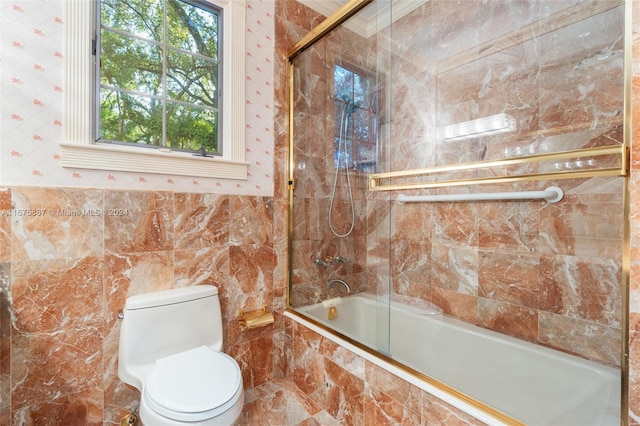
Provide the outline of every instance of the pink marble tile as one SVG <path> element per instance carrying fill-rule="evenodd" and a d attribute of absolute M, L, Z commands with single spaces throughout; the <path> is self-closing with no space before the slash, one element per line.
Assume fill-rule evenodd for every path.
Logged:
<path fill-rule="evenodd" d="M 149 253 L 137 253 L 105 256 L 104 279 L 107 301 L 112 309 L 121 309 L 129 296 L 173 288 L 173 259 L 172 252 L 151 252 Z"/>
<path fill-rule="evenodd" d="M 345 424 L 363 424 L 364 420 L 364 381 L 350 373 L 333 362 L 328 358 L 324 358 L 325 381 L 324 392 L 325 410 L 333 417 Z"/>
<path fill-rule="evenodd" d="M 422 416 L 422 424 L 433 425 L 469 426 L 468 425 L 478 426 L 486 424 L 464 412 L 425 392 L 423 394 L 421 410 Z"/>
<path fill-rule="evenodd" d="M 538 309 L 540 283 L 539 272 L 539 256 L 506 252 L 483 251 L 479 252 L 478 271 L 478 296 L 534 309 Z"/>
<path fill-rule="evenodd" d="M 615 194 L 596 194 L 566 194 L 562 202 L 555 204 L 548 204 L 542 208 L 540 215 L 541 253 L 549 253 L 584 256 L 599 258 L 617 258 L 619 254 L 619 246 L 622 233 L 622 226 L 621 193 Z"/>
<path fill-rule="evenodd" d="M 476 296 L 478 292 L 478 250 L 475 248 L 464 247 L 453 245 L 445 245 L 435 244 L 432 248 L 429 261 L 432 273 L 429 277 L 432 286 L 444 289 L 453 290 L 461 294 Z"/>
<path fill-rule="evenodd" d="M 0 188 L 0 262 L 7 262 L 11 260 L 11 190 L 7 188 Z"/>
<path fill-rule="evenodd" d="M 295 323 L 293 331 L 293 347 L 292 356 L 294 364 L 292 374 L 292 378 L 297 387 L 315 402 L 324 405 L 324 393 L 323 389 L 324 385 L 324 359 L 318 352 L 323 337 Z"/>
<path fill-rule="evenodd" d="M 138 192 L 112 191 L 105 194 L 104 206 L 107 212 L 113 212 L 113 214 L 107 214 L 104 219 L 104 247 L 106 253 L 121 253 L 144 252 L 172 250 L 174 246 L 174 194 L 159 192 Z"/>
<path fill-rule="evenodd" d="M 539 343 L 593 360 L 615 366 L 620 366 L 621 329 L 578 319 L 541 312 L 539 312 Z"/>
<path fill-rule="evenodd" d="M 478 231 L 479 237 L 478 241 L 479 247 L 485 249 L 518 251 L 528 253 L 537 252 L 539 243 L 540 209 L 540 203 L 520 202 L 479 203 L 479 216 Z M 513 190 L 505 188 L 506 191 Z M 531 190 L 538 190 L 537 187 Z"/>
<path fill-rule="evenodd" d="M 534 342 L 538 340 L 538 320 L 539 314 L 536 310 L 503 302 L 499 302 L 482 298 L 478 298 L 478 324 L 486 328 L 509 335 Z"/>
<path fill-rule="evenodd" d="M 563 256 L 542 256 L 540 260 L 541 287 L 539 305 L 541 310 L 562 315 L 567 317 L 581 319 L 619 328 L 621 319 L 621 270 L 616 261 L 604 259 L 600 260 Z"/>
<path fill-rule="evenodd" d="M 391 399 L 397 404 L 409 411 L 417 413 L 421 415 L 422 390 L 408 382 L 372 363 L 366 362 L 366 380 L 368 388 L 375 389 L 383 393 L 386 397 Z M 371 410 L 367 408 L 365 412 L 369 413 Z"/>
<path fill-rule="evenodd" d="M 103 271 L 101 258 L 90 257 L 82 259 L 12 262 L 12 299 L 15 330 L 24 333 L 55 333 L 61 330 L 101 328 L 102 322 L 103 290 L 102 285 Z"/>
<path fill-rule="evenodd" d="M 229 197 L 224 195 L 206 194 L 188 194 L 180 193 L 174 195 L 175 211 L 174 229 L 175 235 L 174 248 L 179 249 L 187 249 L 192 251 L 207 248 L 224 246 L 228 241 L 229 235 Z"/>
<path fill-rule="evenodd" d="M 174 250 L 174 272 L 173 279 L 175 287 L 185 287 L 193 285 L 206 284 L 212 284 L 218 287 L 223 291 L 225 287 L 230 285 L 229 268 L 229 248 L 212 246 L 203 248 L 196 250 Z"/>
<path fill-rule="evenodd" d="M 273 342 L 272 334 L 269 332 L 260 337 L 234 346 L 229 352 L 240 365 L 243 376 L 243 382 L 246 389 L 261 385 L 268 382 L 273 379 L 273 365 L 274 361 Z M 249 334 L 256 330 L 249 330 Z"/>
<path fill-rule="evenodd" d="M 273 231 L 272 227 L 273 213 L 273 199 L 265 197 L 254 197 L 230 196 L 229 231 L 229 244 L 234 245 L 243 245 L 269 243 L 273 241 Z"/>
<path fill-rule="evenodd" d="M 102 335 L 99 327 L 91 326 L 80 329 L 69 329 L 43 333 L 19 333 L 12 337 L 12 415 L 14 423 L 21 423 L 20 419 L 30 419 L 40 424 L 63 424 L 68 418 L 71 423 L 97 425 L 102 424 L 103 414 L 102 374 L 94 374 L 102 368 Z"/>
<path fill-rule="evenodd" d="M 379 425 L 383 424 L 406 425 L 414 425 L 421 424 L 421 415 L 420 411 L 416 411 L 409 409 L 401 403 L 396 401 L 385 393 L 375 388 L 366 388 L 365 392 L 364 413 L 364 422 L 367 424 L 374 424 Z"/>
<path fill-rule="evenodd" d="M 80 189 L 30 188 L 12 188 L 12 196 L 14 213 L 12 219 L 11 255 L 13 261 L 77 258 L 103 254 L 103 217 L 100 213 L 104 211 L 103 191 Z"/>

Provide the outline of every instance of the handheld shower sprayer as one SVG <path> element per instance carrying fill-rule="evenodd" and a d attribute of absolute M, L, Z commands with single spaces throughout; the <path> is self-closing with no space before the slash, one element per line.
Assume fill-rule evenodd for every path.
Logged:
<path fill-rule="evenodd" d="M 333 234 L 340 238 L 348 236 L 353 230 L 355 223 L 355 209 L 352 191 L 351 179 L 349 171 L 350 167 L 350 155 L 347 151 L 347 136 L 349 129 L 349 125 L 350 119 L 353 113 L 358 106 L 354 99 L 346 94 L 342 94 L 338 99 L 342 100 L 344 103 L 341 116 L 337 152 L 337 162 L 335 168 L 334 180 L 330 200 L 328 219 L 330 228 Z M 345 161 L 344 167 L 348 192 L 348 196 L 351 213 L 351 223 L 349 229 L 343 233 L 339 232 L 334 226 L 332 215 L 334 207 L 334 203 L 336 196 L 336 190 L 338 183 L 339 173 L 343 157 Z"/>

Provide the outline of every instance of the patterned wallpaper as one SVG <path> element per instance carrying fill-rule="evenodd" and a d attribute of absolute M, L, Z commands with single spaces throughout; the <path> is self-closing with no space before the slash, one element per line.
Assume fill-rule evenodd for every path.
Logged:
<path fill-rule="evenodd" d="M 66 169 L 61 167 L 58 142 L 62 141 L 63 130 L 62 113 L 64 88 L 64 0 L 1 0 L 0 8 L 0 185 L 108 188 L 272 196 L 273 190 L 274 137 L 273 84 L 274 2 L 270 0 L 247 0 L 246 15 L 246 161 L 250 164 L 246 181 L 135 173 Z"/>

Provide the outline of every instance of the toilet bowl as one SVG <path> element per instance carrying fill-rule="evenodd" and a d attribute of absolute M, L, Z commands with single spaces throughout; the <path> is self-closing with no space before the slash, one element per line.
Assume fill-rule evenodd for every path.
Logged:
<path fill-rule="evenodd" d="M 228 355 L 203 346 L 157 360 L 153 369 L 143 384 L 142 389 L 140 409 L 140 417 L 146 425 L 182 425 L 186 423 L 190 425 L 230 425 L 239 417 L 244 401 L 241 373 L 237 363 Z M 224 388 L 218 383 L 225 383 Z"/>
<path fill-rule="evenodd" d="M 124 382 L 138 389 L 141 393 L 138 421 L 146 426 L 185 425 L 232 425 L 240 415 L 244 401 L 244 395 L 241 372 L 236 361 L 222 351 L 223 335 L 221 311 L 217 288 L 208 284 L 132 296 L 127 299 L 121 318 L 118 366 L 118 376 Z"/>

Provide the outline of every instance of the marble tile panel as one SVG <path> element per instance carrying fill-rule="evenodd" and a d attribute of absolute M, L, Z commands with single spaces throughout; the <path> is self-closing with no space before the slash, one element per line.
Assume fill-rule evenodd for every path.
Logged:
<path fill-rule="evenodd" d="M 293 222 L 293 241 L 314 240 L 318 240 L 322 239 L 326 228 L 327 221 L 328 203 L 326 199 L 308 198 L 302 198 L 294 197 Z"/>
<path fill-rule="evenodd" d="M 366 379 L 367 388 L 381 392 L 386 396 L 402 406 L 409 411 L 421 414 L 422 390 L 407 381 L 401 379 L 395 375 L 370 362 L 366 362 Z M 367 414 L 370 409 L 365 410 Z"/>
<path fill-rule="evenodd" d="M 481 250 L 479 254 L 478 265 L 478 296 L 534 309 L 538 309 L 539 291 L 539 256 L 513 253 Z"/>
<path fill-rule="evenodd" d="M 174 195 L 170 193 L 158 192 L 110 191 L 105 194 L 105 210 L 114 214 L 107 214 L 104 219 L 105 234 L 104 239 L 104 249 L 107 254 L 145 252 L 162 251 L 174 249 Z"/>
<path fill-rule="evenodd" d="M 238 344 L 230 348 L 228 352 L 238 363 L 242 372 L 244 389 L 249 389 L 266 383 L 273 379 L 272 373 L 274 360 L 272 335 L 269 334 L 262 337 Z M 252 333 L 256 330 L 249 330 L 244 333 Z"/>
<path fill-rule="evenodd" d="M 245 405 L 240 418 L 237 423 L 238 426 L 277 425 L 295 425 L 299 426 L 310 425 L 319 425 L 336 426 L 340 424 L 304 394 L 291 382 L 287 380 L 276 380 L 246 391 L 245 396 Z"/>
<path fill-rule="evenodd" d="M 94 374 L 102 369 L 102 332 L 100 326 L 89 325 L 81 328 L 61 330 L 44 333 L 16 333 L 12 338 L 12 411 L 14 424 L 32 423 L 37 424 L 64 424 L 67 414 L 74 424 L 102 424 L 103 404 L 102 374 Z"/>
<path fill-rule="evenodd" d="M 431 205 L 418 203 L 416 204 L 395 205 L 392 209 L 392 229 L 393 233 L 392 237 L 398 239 L 415 241 L 430 242 L 431 236 L 432 210 Z"/>
<path fill-rule="evenodd" d="M 127 297 L 135 295 L 169 289 L 173 288 L 173 253 L 160 251 L 147 253 L 136 253 L 116 255 L 106 255 L 104 261 L 104 280 L 106 300 L 111 311 L 124 308 Z"/>
<path fill-rule="evenodd" d="M 394 278 L 394 286 L 405 288 L 416 286 L 426 288 L 432 285 L 428 277 L 432 275 L 433 263 L 430 258 L 432 251 L 431 244 L 397 239 L 393 245 L 391 274 Z M 405 292 L 401 294 L 412 294 Z"/>
<path fill-rule="evenodd" d="M 234 245 L 243 245 L 269 243 L 273 242 L 273 231 L 272 227 L 273 217 L 273 199 L 268 197 L 254 197 L 230 196 L 229 231 L 229 244 Z"/>
<path fill-rule="evenodd" d="M 530 202 L 502 202 L 500 203 L 481 203 L 478 207 L 479 212 L 478 235 L 478 243 L 480 248 L 504 251 L 509 250 L 530 253 L 538 252 L 539 236 L 539 216 L 540 204 Z"/>
<path fill-rule="evenodd" d="M 547 204 L 541 209 L 540 218 L 540 252 L 545 253 L 575 255 L 597 258 L 617 258 L 619 254 L 619 246 L 622 233 L 622 221 L 621 194 L 583 194 L 579 195 L 565 194 L 563 201 L 556 204 Z"/>
<path fill-rule="evenodd" d="M 229 236 L 229 197 L 225 195 L 209 194 L 191 194 L 179 193 L 174 195 L 175 211 L 175 218 L 173 227 L 175 235 L 174 248 L 183 250 L 187 249 L 193 251 L 213 247 L 219 247 L 227 244 Z"/>
<path fill-rule="evenodd" d="M 619 328 L 621 319 L 621 269 L 619 263 L 613 260 L 600 260 L 563 256 L 545 256 L 541 256 L 540 263 L 541 289 L 540 293 L 539 308 L 545 311 L 573 318 L 586 320 Z"/>
<path fill-rule="evenodd" d="M 11 253 L 12 261 L 77 258 L 102 255 L 104 230 L 102 213 L 104 209 L 103 191 L 82 189 L 30 188 L 12 188 L 12 216 Z"/>
<path fill-rule="evenodd" d="M 437 0 L 433 2 L 433 43 L 434 49 L 433 54 L 435 59 L 439 61 L 467 49 L 471 45 L 476 45 L 479 39 L 479 35 L 476 27 L 467 25 L 468 22 L 477 22 L 479 1 L 475 0 L 465 0 L 457 2 L 452 2 L 448 0 Z"/>
<path fill-rule="evenodd" d="M 12 424 L 56 425 L 61 424 L 67 424 L 93 426 L 98 426 L 103 425 L 102 392 L 96 389 L 92 391 L 80 392 L 70 395 L 61 396 L 57 398 L 53 402 L 43 401 L 27 407 L 14 408 Z"/>
<path fill-rule="evenodd" d="M 473 203 L 449 203 L 443 204 L 441 203 L 434 206 L 433 211 L 433 232 L 432 241 L 434 244 L 444 244 L 448 245 L 459 244 L 468 247 L 478 247 L 478 214 L 476 208 Z"/>
<path fill-rule="evenodd" d="M 461 294 L 471 295 L 475 296 L 478 292 L 478 249 L 471 247 L 464 247 L 434 244 L 432 248 L 430 257 L 431 269 L 430 282 L 432 286 L 444 289 L 453 290 Z"/>
<path fill-rule="evenodd" d="M 593 360 L 615 366 L 620 366 L 621 329 L 579 319 L 547 313 L 540 311 L 539 316 L 539 343 Z"/>
<path fill-rule="evenodd" d="M 11 393 L 11 376 L 11 342 L 12 312 L 11 291 L 10 293 L 11 265 L 9 262 L 0 262 L 0 425 L 10 425 Z"/>
<path fill-rule="evenodd" d="M 365 360 L 351 351 L 339 345 L 328 339 L 323 339 L 319 351 L 321 355 L 328 359 L 329 359 L 340 367 L 356 377 L 364 380 L 365 376 Z"/>
<path fill-rule="evenodd" d="M 430 258 L 432 252 L 430 244 L 422 244 L 418 242 L 397 239 L 393 246 L 393 250 L 391 253 L 391 272 L 393 279 L 393 284 L 395 291 L 401 294 L 420 297 L 420 293 L 427 291 L 431 285 L 429 278 L 433 273 L 433 263 Z"/>
<path fill-rule="evenodd" d="M 617 115 L 622 112 L 623 87 L 622 82 L 623 67 L 622 54 L 619 43 L 623 40 L 621 25 L 611 25 L 611 21 L 621 22 L 620 16 L 623 8 L 617 8 L 540 37 L 541 94 L 540 113 L 541 127 L 546 129 L 565 126 L 569 124 L 585 124 L 594 123 L 598 120 Z M 584 40 L 584 34 L 590 34 L 594 26 L 603 29 L 602 34 L 598 34 L 598 39 Z M 616 29 L 612 32 L 604 30 L 606 28 Z M 565 84 L 569 79 L 573 84 Z"/>
<path fill-rule="evenodd" d="M 229 246 L 229 279 L 230 283 L 235 283 L 237 287 L 228 286 L 224 290 L 230 294 L 233 287 L 235 291 L 246 295 L 247 294 L 260 293 L 265 292 L 270 295 L 273 285 L 274 252 L 271 244 L 261 244 L 263 245 Z"/>
<path fill-rule="evenodd" d="M 539 0 L 518 0 L 507 2 L 481 2 L 478 7 L 479 11 L 479 42 L 483 43 L 487 41 L 492 40 L 502 35 L 519 29 L 538 20 L 539 16 Z"/>
<path fill-rule="evenodd" d="M 11 260 L 11 190 L 8 188 L 0 188 L 0 262 L 7 262 Z"/>
<path fill-rule="evenodd" d="M 67 329 L 77 329 L 98 327 L 102 325 L 103 289 L 102 284 L 103 270 L 101 258 L 90 257 L 81 259 L 12 262 L 12 293 L 14 324 L 15 330 L 22 333 L 54 332 Z"/>
<path fill-rule="evenodd" d="M 173 275 L 174 287 L 185 287 L 193 285 L 208 284 L 212 284 L 222 289 L 230 283 L 229 270 L 229 247 L 222 247 L 213 246 L 211 247 L 206 247 L 196 250 L 174 250 L 174 273 Z"/>
<path fill-rule="evenodd" d="M 364 381 L 339 366 L 327 358 L 324 359 L 325 381 L 324 393 L 325 407 L 326 411 L 333 417 L 345 424 L 364 424 Z"/>
<path fill-rule="evenodd" d="M 484 298 L 478 298 L 478 324 L 483 327 L 515 337 L 534 342 L 538 340 L 538 311 L 528 308 L 503 302 L 499 302 Z"/>
<path fill-rule="evenodd" d="M 421 424 L 421 412 L 408 409 L 406 405 L 398 402 L 378 389 L 365 386 L 364 407 L 364 420 L 365 424 L 385 425 L 385 424 L 402 425 L 416 425 Z"/>
<path fill-rule="evenodd" d="M 478 300 L 477 296 L 459 293 L 458 291 L 440 288 L 438 287 L 433 287 L 431 293 L 431 302 L 443 309 L 444 313 L 448 314 L 467 322 L 474 324 L 478 324 L 479 320 L 477 304 Z"/>
<path fill-rule="evenodd" d="M 425 392 L 422 393 L 422 404 L 421 408 L 422 418 L 422 424 L 427 425 L 476 426 L 486 425 L 486 424 L 468 414 Z"/>
<path fill-rule="evenodd" d="M 321 343 L 322 337 L 310 330 L 296 323 L 294 327 L 293 352 L 293 360 L 294 364 L 292 378 L 297 387 L 315 402 L 320 404 L 324 404 L 325 371 L 324 358 L 318 352 Z"/>

